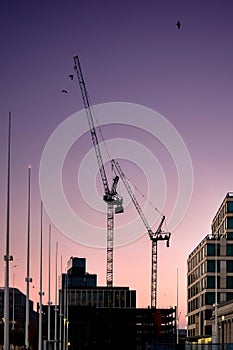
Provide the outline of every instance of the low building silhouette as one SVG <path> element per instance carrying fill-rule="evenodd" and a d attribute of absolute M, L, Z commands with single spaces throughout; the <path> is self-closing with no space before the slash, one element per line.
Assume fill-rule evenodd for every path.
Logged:
<path fill-rule="evenodd" d="M 10 344 L 21 346 L 25 345 L 25 326 L 26 304 L 26 295 L 22 293 L 19 289 L 15 288 L 9 288 L 9 329 L 10 333 L 9 336 Z M 37 313 L 33 309 L 33 301 L 29 300 L 29 318 L 30 322 L 29 327 L 29 334 L 31 345 L 37 340 L 36 332 L 37 320 Z M 4 287 L 0 287 L 0 344 L 4 344 Z"/>
<path fill-rule="evenodd" d="M 136 308 L 136 291 L 132 290 L 128 287 L 121 287 L 117 286 L 110 288 L 102 286 L 97 286 L 97 276 L 86 272 L 86 258 L 71 257 L 67 264 L 67 273 L 63 273 L 59 278 L 59 301 L 57 317 L 57 333 L 62 345 L 69 344 L 69 350 L 94 349 L 138 349 L 153 348 L 153 344 L 158 343 L 176 343 L 176 308 L 162 309 Z M 48 306 L 43 304 L 43 342 L 46 343 L 48 319 Z M 52 348 L 54 341 L 54 306 L 50 306 L 51 322 L 51 327 L 50 338 L 53 340 L 48 344 L 47 348 Z"/>

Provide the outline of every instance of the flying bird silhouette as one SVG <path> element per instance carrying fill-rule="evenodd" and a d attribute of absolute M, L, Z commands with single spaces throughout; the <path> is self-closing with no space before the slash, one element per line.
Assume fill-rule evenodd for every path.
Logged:
<path fill-rule="evenodd" d="M 67 94 L 68 92 L 68 91 L 63 89 L 62 92 Z"/>
<path fill-rule="evenodd" d="M 69 77 L 72 81 L 74 77 L 73 74 L 70 74 Z"/>
<path fill-rule="evenodd" d="M 177 28 L 180 29 L 181 25 L 180 21 L 178 20 L 176 24 Z"/>

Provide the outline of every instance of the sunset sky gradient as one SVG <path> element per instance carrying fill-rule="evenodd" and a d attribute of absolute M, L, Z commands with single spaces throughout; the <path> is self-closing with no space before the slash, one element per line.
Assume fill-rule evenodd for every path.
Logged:
<path fill-rule="evenodd" d="M 181 327 L 185 327 L 186 303 L 186 260 L 188 255 L 210 230 L 211 221 L 227 192 L 233 190 L 232 180 L 233 168 L 232 156 L 233 142 L 232 132 L 233 126 L 233 48 L 232 44 L 233 26 L 232 15 L 233 1 L 194 0 L 134 1 L 124 0 L 112 1 L 56 0 L 36 2 L 15 0 L 10 2 L 2 1 L 0 7 L 0 40 L 1 44 L 0 67 L 0 122 L 0 229 L 1 239 L 0 250 L 1 262 L 0 285 L 4 287 L 4 265 L 6 222 L 7 145 L 8 111 L 12 110 L 12 153 L 10 251 L 14 258 L 10 271 L 11 285 L 15 273 L 15 286 L 24 292 L 26 287 L 27 181 L 28 164 L 32 165 L 31 266 L 31 275 L 33 279 L 30 294 L 35 303 L 39 300 L 39 255 L 40 207 L 39 169 L 42 153 L 50 136 L 59 125 L 70 116 L 84 108 L 77 81 L 71 81 L 67 75 L 73 74 L 73 54 L 79 54 L 92 105 L 113 102 L 127 102 L 141 105 L 156 111 L 165 117 L 176 129 L 184 140 L 192 160 L 194 183 L 190 205 L 181 223 L 173 232 L 169 248 L 159 243 L 158 268 L 158 307 L 176 306 L 177 280 L 177 266 L 179 273 L 179 302 Z M 114 284 L 137 290 L 137 307 L 148 307 L 150 300 L 151 245 L 143 225 L 141 225 L 142 237 L 135 241 L 114 250 Z M 175 165 L 160 142 L 134 126 L 113 128 L 109 125 L 103 127 L 103 133 L 107 140 L 120 137 L 133 140 L 147 147 L 158 159 L 165 175 L 167 190 L 164 210 L 168 222 L 176 198 L 177 178 Z M 105 226 L 106 214 L 92 211 L 84 202 L 81 206 L 81 198 L 77 183 L 78 168 L 83 158 L 92 147 L 88 132 L 71 149 L 64 164 L 64 189 L 70 205 L 92 225 Z M 65 265 L 70 256 L 86 257 L 87 261 L 87 272 L 98 274 L 98 285 L 106 285 L 106 249 L 84 246 L 69 239 L 53 225 L 52 230 L 52 286 L 56 285 L 54 279 L 55 244 L 59 245 L 59 271 L 65 271 Z M 129 159 L 121 162 L 133 183 L 149 195 L 148 174 Z M 43 302 L 47 303 L 47 275 L 49 217 L 44 213 L 44 246 Z M 124 224 L 126 218 L 134 219 L 138 216 L 124 194 L 129 209 L 115 225 Z M 99 177 L 95 175 L 101 200 L 102 189 Z M 182 23 L 179 31 L 175 25 L 178 19 Z M 156 207 L 156 193 L 150 194 Z M 86 124 L 88 120 L 84 118 L 79 121 Z M 68 94 L 61 93 L 62 89 L 66 89 Z M 54 288 L 51 296 L 54 302 Z"/>

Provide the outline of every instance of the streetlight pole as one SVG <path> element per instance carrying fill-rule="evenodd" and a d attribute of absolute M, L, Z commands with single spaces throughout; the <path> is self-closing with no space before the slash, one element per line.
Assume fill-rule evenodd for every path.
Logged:
<path fill-rule="evenodd" d="M 50 344 L 50 338 L 51 318 L 51 308 L 50 291 L 50 274 L 51 256 L 51 225 L 49 225 L 49 244 L 48 267 L 48 344 Z"/>
<path fill-rule="evenodd" d="M 218 343 L 218 288 L 217 284 L 218 280 L 218 267 L 217 252 L 217 248 L 218 236 L 216 233 L 215 240 L 215 316 L 214 327 L 214 331 L 213 335 L 212 342 L 216 344 Z"/>
<path fill-rule="evenodd" d="M 55 329 L 54 336 L 54 350 L 58 349 L 57 348 L 57 314 L 58 310 L 57 303 L 57 263 L 58 247 L 58 242 L 56 242 L 56 247 L 55 264 L 55 311 L 54 309 L 55 316 L 55 320 L 54 324 Z"/>
<path fill-rule="evenodd" d="M 60 294 L 59 311 L 59 321 L 60 319 L 59 326 L 59 350 L 62 350 L 62 316 L 63 318 L 62 309 L 63 308 L 62 301 L 63 296 L 62 294 L 63 288 L 61 288 Z M 62 255 L 61 257 L 61 284 L 62 282 Z"/>
<path fill-rule="evenodd" d="M 67 320 L 66 322 L 67 328 L 66 343 L 66 350 L 68 350 L 69 338 L 68 332 L 69 322 L 69 310 L 68 295 L 68 290 L 66 290 L 66 309 L 67 307 L 66 316 Z M 68 275 L 67 276 L 68 278 Z"/>
<path fill-rule="evenodd" d="M 178 296 L 178 266 L 177 268 L 177 300 L 176 315 L 176 324 L 177 330 L 176 328 L 177 333 L 176 331 L 177 335 L 176 333 L 177 339 L 176 339 L 177 341 L 177 345 L 179 342 L 179 316 L 178 301 L 179 303 Z"/>
<path fill-rule="evenodd" d="M 7 187 L 7 207 L 6 230 L 6 252 L 4 256 L 5 266 L 5 274 L 4 297 L 4 349 L 7 350 L 9 349 L 9 262 L 13 260 L 13 256 L 10 256 L 9 252 L 10 220 L 10 175 L 11 145 L 11 112 L 9 112 L 9 118 L 8 141 L 8 154 Z"/>
<path fill-rule="evenodd" d="M 29 347 L 29 283 L 32 282 L 32 278 L 30 278 L 30 219 L 31 209 L 30 205 L 31 199 L 31 166 L 29 166 L 28 169 L 28 217 L 27 236 L 27 275 L 25 279 L 26 285 L 26 306 L 25 325 L 25 343 L 27 350 Z"/>
<path fill-rule="evenodd" d="M 14 330 L 15 326 L 14 328 L 15 322 L 15 289 L 14 291 L 15 287 L 14 289 L 15 279 L 15 273 L 13 273 L 13 285 L 12 300 L 12 330 Z"/>
<path fill-rule="evenodd" d="M 13 288 L 12 295 L 12 330 L 16 329 L 15 328 L 15 274 L 13 271 L 12 282 L 12 290 Z M 12 266 L 12 268 L 16 268 L 18 265 L 16 264 Z M 16 260 L 18 260 L 17 258 Z"/>
<path fill-rule="evenodd" d="M 40 245 L 40 286 L 39 297 L 40 295 L 39 302 L 39 329 L 38 346 L 38 350 L 42 350 L 42 297 L 44 294 L 42 290 L 42 241 L 43 223 L 43 204 L 41 201 L 41 226 Z"/>
<path fill-rule="evenodd" d="M 66 344 L 67 340 L 66 335 L 66 330 L 67 314 L 67 271 L 65 267 L 65 283 L 64 300 L 64 312 L 63 319 L 64 323 L 63 336 L 63 350 L 66 350 Z"/>

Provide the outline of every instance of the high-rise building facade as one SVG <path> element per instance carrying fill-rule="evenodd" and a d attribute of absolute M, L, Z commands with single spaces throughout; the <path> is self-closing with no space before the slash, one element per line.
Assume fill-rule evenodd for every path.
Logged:
<path fill-rule="evenodd" d="M 233 193 L 228 192 L 220 207 L 212 221 L 211 229 L 212 233 L 206 236 L 190 254 L 187 261 L 187 315 L 188 319 L 187 332 L 188 337 L 212 337 L 212 331 L 211 320 L 215 303 L 219 304 L 229 300 L 233 299 Z"/>

